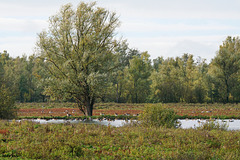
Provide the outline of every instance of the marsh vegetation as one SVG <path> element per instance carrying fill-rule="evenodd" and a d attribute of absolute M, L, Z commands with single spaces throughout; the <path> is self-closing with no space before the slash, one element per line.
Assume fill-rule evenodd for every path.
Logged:
<path fill-rule="evenodd" d="M 11 122 L 1 121 L 0 126 L 0 157 L 36 159 L 237 159 L 240 157 L 239 152 L 239 147 L 240 131 L 227 131 L 214 129 L 210 130 L 206 130 L 202 128 L 196 129 L 180 129 L 160 127 L 141 127 L 134 125 L 129 125 L 117 128 L 109 126 L 82 124 L 39 124 L 27 121 L 17 122 Z"/>

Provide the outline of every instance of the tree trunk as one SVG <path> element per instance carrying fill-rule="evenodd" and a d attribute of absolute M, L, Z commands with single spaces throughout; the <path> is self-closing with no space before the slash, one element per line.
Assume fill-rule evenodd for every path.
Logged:
<path fill-rule="evenodd" d="M 90 103 L 88 107 L 87 105 L 87 116 L 92 116 L 93 106 L 91 106 Z"/>
<path fill-rule="evenodd" d="M 228 83 L 228 79 L 225 79 L 226 90 L 227 92 L 226 99 L 226 103 L 229 103 L 229 97 L 230 91 Z"/>
<path fill-rule="evenodd" d="M 135 103 L 138 103 L 138 98 L 137 87 L 136 82 L 134 82 L 134 86 L 135 98 Z"/>
<path fill-rule="evenodd" d="M 93 110 L 94 100 L 96 99 L 88 97 L 87 100 L 88 100 L 85 104 L 87 111 L 87 116 L 92 116 Z"/>
<path fill-rule="evenodd" d="M 45 95 L 41 95 L 42 97 L 42 101 L 45 102 Z"/>
<path fill-rule="evenodd" d="M 135 103 L 138 103 L 138 95 L 136 91 L 135 99 Z"/>
<path fill-rule="evenodd" d="M 116 96 L 116 103 L 119 103 L 119 95 L 118 91 L 119 87 L 117 82 Z"/>

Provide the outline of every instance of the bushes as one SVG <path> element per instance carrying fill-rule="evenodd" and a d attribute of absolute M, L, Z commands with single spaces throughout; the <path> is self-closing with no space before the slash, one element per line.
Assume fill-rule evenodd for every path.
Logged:
<path fill-rule="evenodd" d="M 146 126 L 153 127 L 160 127 L 160 126 L 169 128 L 176 127 L 177 125 L 177 118 L 175 112 L 171 109 L 169 109 L 165 107 L 161 104 L 147 104 L 145 109 L 141 116 L 140 116 L 139 120 L 140 120 L 142 125 L 148 127 Z"/>

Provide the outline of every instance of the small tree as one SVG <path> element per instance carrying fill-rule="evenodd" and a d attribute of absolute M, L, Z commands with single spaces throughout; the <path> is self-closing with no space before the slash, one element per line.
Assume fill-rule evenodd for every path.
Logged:
<path fill-rule="evenodd" d="M 150 55 L 146 52 L 141 53 L 141 57 L 135 56 L 130 60 L 130 64 L 128 68 L 126 68 L 127 70 L 127 76 L 128 82 L 130 87 L 126 90 L 129 90 L 130 95 L 131 99 L 131 102 L 136 103 L 140 103 L 145 102 L 147 97 L 150 93 L 150 86 L 151 82 L 149 78 L 151 74 L 152 68 L 151 64 L 151 60 L 149 59 Z"/>
<path fill-rule="evenodd" d="M 13 96 L 12 97 L 10 91 L 6 88 L 5 87 L 3 84 L 0 88 L 0 119 L 12 119 L 16 117 L 16 108 L 14 104 L 15 102 Z"/>
<path fill-rule="evenodd" d="M 11 86 L 6 84 L 9 83 L 9 81 L 6 77 L 5 70 L 6 65 L 9 59 L 9 55 L 6 50 L 2 54 L 0 51 L 0 119 L 11 119 L 16 117 L 16 109 L 15 104 L 14 106 L 15 100 L 13 94 L 12 95 L 9 88 Z"/>
<path fill-rule="evenodd" d="M 75 100 L 79 108 L 85 115 L 86 112 L 88 116 L 92 116 L 93 105 L 95 101 L 101 94 L 104 91 L 107 80 L 108 74 L 111 69 L 111 65 L 113 56 L 112 51 L 116 46 L 116 41 L 113 39 L 115 34 L 115 29 L 119 26 L 119 22 L 118 18 L 114 12 L 110 12 L 103 8 L 97 7 L 96 8 L 95 3 L 80 3 L 75 11 L 69 3 L 61 8 L 59 13 L 49 19 L 50 24 L 49 31 L 44 31 L 39 34 L 39 40 L 37 44 L 40 50 L 41 56 L 44 59 L 46 67 L 51 76 L 48 80 L 48 87 L 45 88 L 45 93 L 53 97 L 62 98 L 67 97 Z"/>

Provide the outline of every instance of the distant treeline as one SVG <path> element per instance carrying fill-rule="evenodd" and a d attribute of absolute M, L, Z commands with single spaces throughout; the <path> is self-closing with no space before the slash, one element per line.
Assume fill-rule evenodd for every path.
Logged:
<path fill-rule="evenodd" d="M 184 54 L 179 57 L 165 59 L 161 57 L 151 60 L 148 53 L 129 48 L 127 42 L 123 41 L 113 52 L 115 57 L 112 60 L 112 67 L 109 67 L 109 72 L 108 76 L 105 80 L 107 88 L 103 89 L 101 95 L 96 101 L 100 102 L 137 103 L 143 103 L 147 102 L 151 103 L 160 102 L 166 103 L 171 102 L 202 103 L 206 102 L 210 103 L 219 102 L 227 103 L 240 101 L 240 42 L 239 38 L 232 37 L 228 37 L 220 47 L 215 57 L 211 61 L 208 65 L 205 59 L 199 58 L 194 58 L 192 54 Z M 51 77 L 47 69 L 47 62 L 35 55 L 14 58 L 10 57 L 6 50 L 0 53 L 0 78 L 1 86 L 4 86 L 12 91 L 12 96 L 19 102 L 39 102 L 51 100 L 55 100 L 74 101 L 71 99 L 62 99 L 54 97 L 54 99 L 44 94 L 49 85 L 46 80 Z"/>

